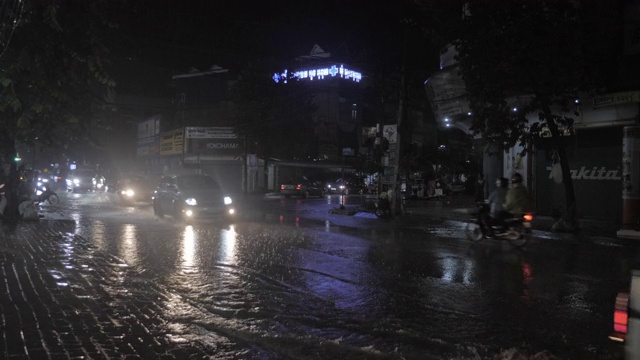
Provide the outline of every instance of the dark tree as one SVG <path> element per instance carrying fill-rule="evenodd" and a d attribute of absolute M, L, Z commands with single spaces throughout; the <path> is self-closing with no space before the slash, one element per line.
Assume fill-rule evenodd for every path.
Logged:
<path fill-rule="evenodd" d="M 564 144 L 560 139 L 559 127 L 572 128 L 574 115 L 571 110 L 571 105 L 582 93 L 598 91 L 606 87 L 616 66 L 614 54 L 618 52 L 615 27 L 616 9 L 607 1 L 586 2 L 557 0 L 507 1 L 477 1 L 468 1 L 459 40 L 457 44 L 461 73 L 466 84 L 471 107 L 474 114 L 473 132 L 506 149 L 518 143 L 523 145 L 542 128 L 548 128 L 560 158 L 565 189 L 566 212 L 563 219 L 573 230 L 577 225 L 577 211 L 574 190 Z M 529 127 L 526 115 L 539 114 L 539 121 Z M 518 112 L 511 111 L 514 105 L 518 106 Z"/>
<path fill-rule="evenodd" d="M 107 1 L 96 0 L 88 1 L 51 1 L 23 1 L 23 6 L 15 9 L 21 13 L 15 17 L 20 18 L 0 59 L 0 117 L 0 155 L 5 164 L 12 164 L 8 184 L 9 215 L 14 215 L 17 208 L 16 180 L 18 176 L 13 158 L 16 154 L 16 143 L 31 145 L 36 141 L 45 146 L 63 148 L 74 142 L 86 141 L 89 131 L 99 118 L 100 111 L 105 109 L 108 90 L 114 87 L 115 83 L 104 70 L 108 52 L 101 39 L 116 27 L 107 21 L 107 6 L 114 4 Z"/>

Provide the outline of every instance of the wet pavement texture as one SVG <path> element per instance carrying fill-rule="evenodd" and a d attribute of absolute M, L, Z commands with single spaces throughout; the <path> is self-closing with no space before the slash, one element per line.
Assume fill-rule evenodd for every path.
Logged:
<path fill-rule="evenodd" d="M 615 295 L 626 283 L 628 269 L 638 250 L 632 245 L 604 237 L 605 229 L 595 236 L 554 234 L 538 229 L 528 245 L 520 251 L 499 240 L 467 241 L 463 231 L 469 199 L 460 198 L 406 203 L 409 215 L 393 220 L 378 219 L 362 212 L 347 216 L 329 211 L 343 206 L 357 208 L 368 198 L 364 196 L 334 196 L 312 199 L 254 198 L 239 204 L 243 216 L 232 224 L 209 220 L 186 223 L 154 217 L 148 206 L 120 206 L 107 194 L 62 194 L 62 205 L 41 221 L 20 223 L 15 230 L 4 227 L 0 237 L 0 257 L 5 285 L 0 289 L 3 335 L 0 347 L 0 357 L 12 359 L 336 359 L 489 359 L 509 349 L 528 355 L 547 353 L 561 359 L 619 359 L 619 349 L 608 341 Z"/>

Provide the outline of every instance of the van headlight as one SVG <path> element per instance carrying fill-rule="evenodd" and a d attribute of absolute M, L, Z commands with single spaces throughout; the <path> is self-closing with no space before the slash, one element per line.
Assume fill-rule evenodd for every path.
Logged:
<path fill-rule="evenodd" d="M 186 204 L 190 206 L 196 206 L 197 204 L 197 202 L 195 198 L 187 198 L 185 201 Z"/>
<path fill-rule="evenodd" d="M 229 205 L 232 204 L 232 200 L 231 197 L 227 196 L 225 197 L 224 198 L 224 203 L 225 205 Z"/>

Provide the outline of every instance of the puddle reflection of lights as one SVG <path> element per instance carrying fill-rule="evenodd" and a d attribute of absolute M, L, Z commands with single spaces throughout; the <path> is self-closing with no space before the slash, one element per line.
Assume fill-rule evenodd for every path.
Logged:
<path fill-rule="evenodd" d="M 121 241 L 119 250 L 121 259 L 124 259 L 127 264 L 135 265 L 137 262 L 137 231 L 136 227 L 132 224 L 126 224 L 123 228 L 121 237 L 122 241 Z"/>
<path fill-rule="evenodd" d="M 234 225 L 230 225 L 228 229 L 221 229 L 221 240 L 222 238 L 221 247 L 221 262 L 228 264 L 235 264 L 236 251 L 237 233 Z"/>
<path fill-rule="evenodd" d="M 196 235 L 194 229 L 192 225 L 187 225 L 185 229 L 183 237 L 182 256 L 182 260 L 183 268 L 189 268 L 194 266 L 195 248 Z"/>
<path fill-rule="evenodd" d="M 281 215 L 279 217 L 279 222 L 282 223 L 284 222 L 284 217 L 285 216 Z"/>
<path fill-rule="evenodd" d="M 471 282 L 471 278 L 473 265 L 473 261 L 469 260 L 462 260 L 448 257 L 442 260 L 442 268 L 443 272 L 442 279 L 443 280 L 449 283 L 456 282 L 456 281 L 461 282 L 465 284 L 469 284 Z"/>
<path fill-rule="evenodd" d="M 331 227 L 331 224 L 329 220 L 325 220 L 325 230 L 329 231 Z"/>
<path fill-rule="evenodd" d="M 296 227 L 299 227 L 300 223 L 300 218 L 297 216 L 296 215 L 295 222 Z"/>

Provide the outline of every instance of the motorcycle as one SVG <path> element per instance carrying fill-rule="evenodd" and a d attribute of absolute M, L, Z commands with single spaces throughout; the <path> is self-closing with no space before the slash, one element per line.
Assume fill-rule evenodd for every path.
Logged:
<path fill-rule="evenodd" d="M 512 246 L 519 247 L 525 245 L 531 232 L 531 223 L 533 219 L 533 214 L 527 213 L 520 216 L 513 216 L 505 218 L 498 224 L 490 224 L 488 220 L 489 205 L 485 203 L 479 205 L 478 211 L 472 214 L 472 218 L 468 220 L 465 230 L 466 236 L 473 241 L 479 241 L 488 236 L 489 233 L 488 228 L 490 226 L 495 238 L 509 241 Z"/>
<path fill-rule="evenodd" d="M 41 187 L 36 189 L 35 195 L 36 195 L 33 199 L 34 203 L 39 204 L 57 205 L 60 201 L 58 195 L 47 185 L 42 185 Z"/>
<path fill-rule="evenodd" d="M 380 218 L 389 217 L 391 214 L 391 205 L 389 200 L 385 198 L 379 198 L 377 203 L 375 203 L 375 215 Z"/>

